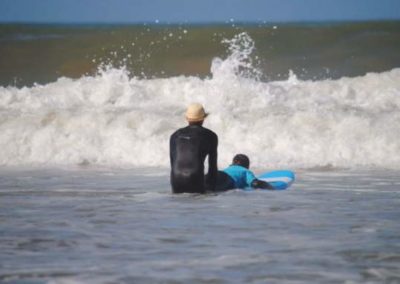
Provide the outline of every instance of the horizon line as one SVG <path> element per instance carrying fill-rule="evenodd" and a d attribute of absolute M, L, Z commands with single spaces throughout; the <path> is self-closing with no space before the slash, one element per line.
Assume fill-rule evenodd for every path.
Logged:
<path fill-rule="evenodd" d="M 232 19 L 223 21 L 164 21 L 159 20 L 145 21 L 107 21 L 103 22 L 99 21 L 4 21 L 0 20 L 0 24 L 10 24 L 55 25 L 147 25 L 152 26 L 175 25 L 247 25 L 251 25 L 255 24 L 260 25 L 291 24 L 308 24 L 319 23 L 323 24 L 358 23 L 388 22 L 400 22 L 400 18 L 384 18 L 380 19 L 376 18 L 377 19 L 346 19 L 308 20 L 279 20 L 275 21 L 257 20 L 243 20 L 237 21 Z"/>

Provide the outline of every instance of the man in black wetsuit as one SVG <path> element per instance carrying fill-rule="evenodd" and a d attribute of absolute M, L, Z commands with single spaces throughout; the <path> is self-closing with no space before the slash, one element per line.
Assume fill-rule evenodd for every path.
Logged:
<path fill-rule="evenodd" d="M 171 181 L 171 184 L 173 193 L 204 193 L 207 191 L 215 191 L 217 176 L 217 155 L 218 137 L 214 132 L 202 126 L 204 120 L 207 116 L 202 105 L 196 103 L 190 105 L 186 112 L 186 118 L 189 124 L 187 127 L 179 129 L 171 135 L 170 140 Z M 209 170 L 206 179 L 204 173 L 204 161 L 208 155 Z"/>

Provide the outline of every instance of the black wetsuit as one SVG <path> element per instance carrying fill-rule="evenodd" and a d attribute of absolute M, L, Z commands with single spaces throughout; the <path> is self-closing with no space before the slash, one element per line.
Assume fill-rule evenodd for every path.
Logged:
<path fill-rule="evenodd" d="M 218 137 L 214 132 L 199 125 L 191 125 L 180 129 L 171 135 L 170 142 L 171 179 L 172 192 L 177 193 L 181 193 L 185 192 L 194 193 L 203 193 L 207 190 L 214 191 L 215 189 L 217 177 L 217 155 Z M 204 175 L 204 162 L 208 154 L 209 168 L 207 178 Z"/>

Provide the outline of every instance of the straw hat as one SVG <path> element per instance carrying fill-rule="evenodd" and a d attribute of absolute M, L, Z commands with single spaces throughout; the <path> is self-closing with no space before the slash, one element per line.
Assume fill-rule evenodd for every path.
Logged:
<path fill-rule="evenodd" d="M 206 113 L 202 105 L 198 103 L 193 103 L 189 105 L 186 112 L 186 117 L 187 121 L 192 122 L 198 122 L 204 120 L 208 115 L 208 113 Z"/>

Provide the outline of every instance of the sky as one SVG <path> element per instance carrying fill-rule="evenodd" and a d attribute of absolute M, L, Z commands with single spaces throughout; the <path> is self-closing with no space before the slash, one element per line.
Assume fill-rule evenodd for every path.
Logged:
<path fill-rule="evenodd" d="M 396 19 L 400 21 L 400 0 L 0 0 L 0 22 L 83 23 L 136 23 L 140 22 L 181 23 L 227 22 L 232 20 L 238 22 L 287 22 L 310 21 L 348 21 Z"/>

